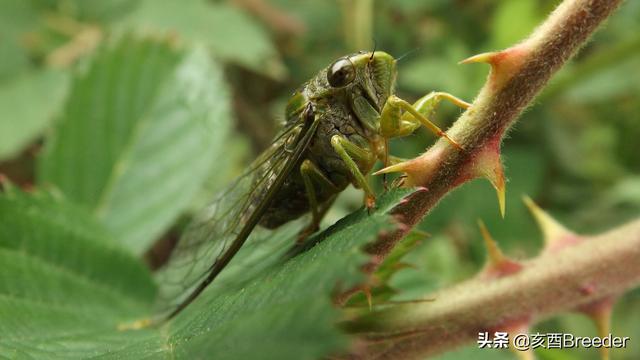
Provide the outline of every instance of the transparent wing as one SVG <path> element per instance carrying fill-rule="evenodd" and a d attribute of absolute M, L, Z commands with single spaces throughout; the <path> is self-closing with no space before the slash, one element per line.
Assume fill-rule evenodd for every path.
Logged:
<path fill-rule="evenodd" d="M 174 250 L 168 263 L 158 274 L 158 282 L 160 286 L 160 307 L 164 310 L 182 306 L 185 300 L 194 294 L 195 289 L 206 287 L 208 278 L 212 272 L 220 270 L 235 254 L 233 249 L 241 247 L 251 233 L 251 238 L 243 249 L 244 259 L 234 259 L 234 268 L 240 269 L 244 278 L 258 271 L 258 266 L 235 266 L 239 262 L 258 264 L 263 267 L 269 262 L 260 261 L 270 255 L 262 251 L 250 251 L 262 248 L 261 243 L 271 240 L 272 232 L 262 229 L 254 229 L 276 191 L 294 168 L 315 132 L 317 122 L 306 123 L 302 119 L 287 125 L 267 150 L 260 155 L 238 179 L 216 197 L 213 202 L 199 213 L 187 229 Z M 230 278 L 233 273 L 216 280 L 216 286 L 225 277 Z M 234 280 L 239 281 L 237 275 Z"/>

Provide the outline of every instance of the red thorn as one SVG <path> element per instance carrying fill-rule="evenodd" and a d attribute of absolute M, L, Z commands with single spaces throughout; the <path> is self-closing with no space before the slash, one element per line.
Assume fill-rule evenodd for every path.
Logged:
<path fill-rule="evenodd" d="M 584 239 L 569 230 L 543 210 L 528 197 L 524 195 L 523 201 L 538 224 L 543 233 L 545 244 L 544 252 L 553 252 L 580 242 Z"/>
<path fill-rule="evenodd" d="M 509 349 L 515 352 L 518 358 L 525 360 L 531 360 L 535 359 L 532 349 L 528 349 L 524 351 L 519 350 L 515 347 L 513 342 L 517 334 L 528 334 L 532 319 L 530 315 L 522 318 L 506 320 L 500 325 L 488 329 L 487 332 L 492 335 L 498 332 L 505 332 L 509 334 Z"/>
<path fill-rule="evenodd" d="M 528 333 L 528 330 L 532 321 L 531 316 L 526 316 L 521 318 L 504 320 L 502 323 L 496 326 L 486 329 L 486 331 L 490 333 L 499 332 L 507 332 L 511 334 L 518 333 Z"/>
<path fill-rule="evenodd" d="M 450 150 L 449 149 L 447 143 L 438 142 L 426 152 L 416 158 L 386 167 L 374 173 L 374 175 L 386 174 L 387 173 L 398 172 L 406 174 L 403 185 L 406 187 L 415 187 L 424 186 L 424 184 L 428 184 L 433 175 L 438 163 L 442 160 Z M 428 191 L 425 189 L 420 189 L 419 187 L 418 191 Z"/>
<path fill-rule="evenodd" d="M 403 199 L 398 202 L 398 205 L 405 205 L 409 203 L 411 201 L 407 198 L 405 198 Z"/>
<path fill-rule="evenodd" d="M 461 61 L 460 64 L 479 63 L 487 63 L 491 65 L 489 84 L 494 91 L 503 86 L 517 71 L 523 64 L 530 52 L 528 46 L 521 44 L 504 50 L 496 52 L 490 52 L 476 55 Z"/>
<path fill-rule="evenodd" d="M 488 260 L 482 272 L 480 272 L 478 276 L 487 279 L 492 279 L 504 277 L 518 272 L 523 268 L 522 264 L 511 259 L 504 255 L 494 239 L 493 239 L 485 225 L 481 220 L 478 220 L 479 225 L 487 250 L 488 256 Z"/>
<path fill-rule="evenodd" d="M 611 317 L 616 298 L 614 297 L 606 297 L 606 298 L 598 300 L 582 306 L 577 309 L 592 319 L 596 327 L 599 337 L 606 337 L 611 332 Z M 600 348 L 601 358 L 604 359 L 609 359 L 609 349 L 604 346 Z"/>
<path fill-rule="evenodd" d="M 494 140 L 487 144 L 485 148 L 481 150 L 471 158 L 469 165 L 460 176 L 458 182 L 463 182 L 467 180 L 482 177 L 486 178 L 496 190 L 500 214 L 504 219 L 506 206 L 506 200 L 505 196 L 506 190 L 506 184 L 503 167 L 500 157 L 500 137 L 498 136 Z"/>

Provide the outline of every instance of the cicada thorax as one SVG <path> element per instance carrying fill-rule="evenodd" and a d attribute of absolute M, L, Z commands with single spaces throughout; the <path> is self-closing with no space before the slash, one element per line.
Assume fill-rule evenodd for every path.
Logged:
<path fill-rule="evenodd" d="M 317 130 L 294 170 L 286 180 L 274 198 L 268 210 L 260 221 L 260 225 L 269 228 L 274 228 L 297 218 L 310 211 L 310 203 L 299 168 L 303 161 L 309 160 L 333 183 L 333 187 L 314 185 L 318 204 L 322 205 L 346 188 L 349 184 L 354 182 L 353 176 L 344 162 L 331 146 L 331 139 L 337 134 L 373 154 L 376 149 L 376 141 L 380 141 L 377 134 L 364 126 L 354 113 L 351 104 L 351 99 L 348 90 L 313 99 L 313 95 L 317 93 L 318 85 L 312 81 L 299 93 L 294 94 L 293 100 L 299 102 L 302 94 L 308 102 L 312 102 L 319 122 Z M 355 161 L 362 173 L 366 174 L 370 172 L 376 160 L 372 161 Z"/>

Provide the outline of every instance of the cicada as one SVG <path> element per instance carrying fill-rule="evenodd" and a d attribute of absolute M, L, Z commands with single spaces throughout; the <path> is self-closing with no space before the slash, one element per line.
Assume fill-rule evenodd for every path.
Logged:
<path fill-rule="evenodd" d="M 185 308 L 219 275 L 240 249 L 256 227 L 274 229 L 307 213 L 311 213 L 309 225 L 300 232 L 300 239 L 316 231 L 323 216 L 338 194 L 351 184 L 365 192 L 364 206 L 371 208 L 375 206 L 375 195 L 367 179 L 377 160 L 389 165 L 388 143 L 391 138 L 409 135 L 422 126 L 447 139 L 451 145 L 460 148 L 458 144 L 427 118 L 443 98 L 465 109 L 469 104 L 447 93 L 432 92 L 412 104 L 393 95 L 397 71 L 395 59 L 387 53 L 375 50 L 347 55 L 336 60 L 293 93 L 286 106 L 284 126 L 272 143 L 229 188 L 199 215 L 178 244 L 168 265 L 189 268 L 179 275 L 183 283 L 190 286 L 168 317 L 173 317 Z M 206 261 L 206 266 L 195 267 L 190 264 L 195 256 Z"/>

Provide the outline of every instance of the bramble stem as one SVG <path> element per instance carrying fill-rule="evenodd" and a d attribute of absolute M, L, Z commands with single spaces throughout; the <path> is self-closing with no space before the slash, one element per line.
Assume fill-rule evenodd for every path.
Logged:
<path fill-rule="evenodd" d="M 362 317 L 344 325 L 352 332 L 359 334 L 362 341 L 348 357 L 372 359 L 423 358 L 477 338 L 479 331 L 514 323 L 529 324 L 531 320 L 617 295 L 640 284 L 640 220 L 619 229 L 554 252 L 548 252 L 526 263 L 520 272 L 491 281 L 477 277 L 435 294 L 436 302 L 403 305 Z M 588 39 L 598 27 L 620 4 L 623 0 L 565 0 L 526 40 L 504 51 L 478 55 L 464 62 L 488 62 L 492 67 L 488 80 L 469 109 L 456 121 L 448 133 L 465 150 L 459 151 L 441 139 L 418 158 L 396 167 L 404 171 L 410 184 L 423 188 L 393 210 L 399 224 L 395 232 L 384 234 L 366 250 L 373 256 L 371 262 L 365 269 L 371 273 L 397 243 L 449 192 L 464 182 L 483 176 L 490 179 L 499 192 L 505 188 L 499 157 L 500 145 L 505 133 L 551 78 Z"/>
<path fill-rule="evenodd" d="M 386 236 L 370 246 L 368 250 L 374 257 L 370 269 L 374 268 L 395 245 L 406 234 L 438 203 L 440 199 L 460 184 L 477 176 L 470 176 L 467 171 L 474 166 L 477 155 L 493 147 L 497 151 L 505 133 L 558 69 L 566 62 L 608 16 L 618 7 L 622 0 L 565 0 L 531 36 L 521 43 L 496 55 L 489 78 L 470 108 L 461 115 L 448 132 L 465 150 L 460 152 L 441 139 L 416 160 L 424 159 L 429 169 L 425 174 L 419 174 L 414 184 L 428 189 L 414 193 L 408 201 L 398 206 L 393 212 L 403 226 L 390 236 Z"/>
<path fill-rule="evenodd" d="M 359 353 L 356 358 L 396 359 L 419 355 L 423 358 L 477 339 L 479 331 L 501 328 L 520 322 L 526 323 L 603 299 L 615 296 L 640 285 L 640 219 L 624 226 L 557 251 L 547 252 L 532 260 L 522 263 L 522 270 L 512 275 L 489 280 L 480 276 L 427 296 L 435 301 L 402 305 L 369 314 L 345 326 L 353 332 L 363 332 L 363 336 L 368 345 L 364 353 Z"/>

